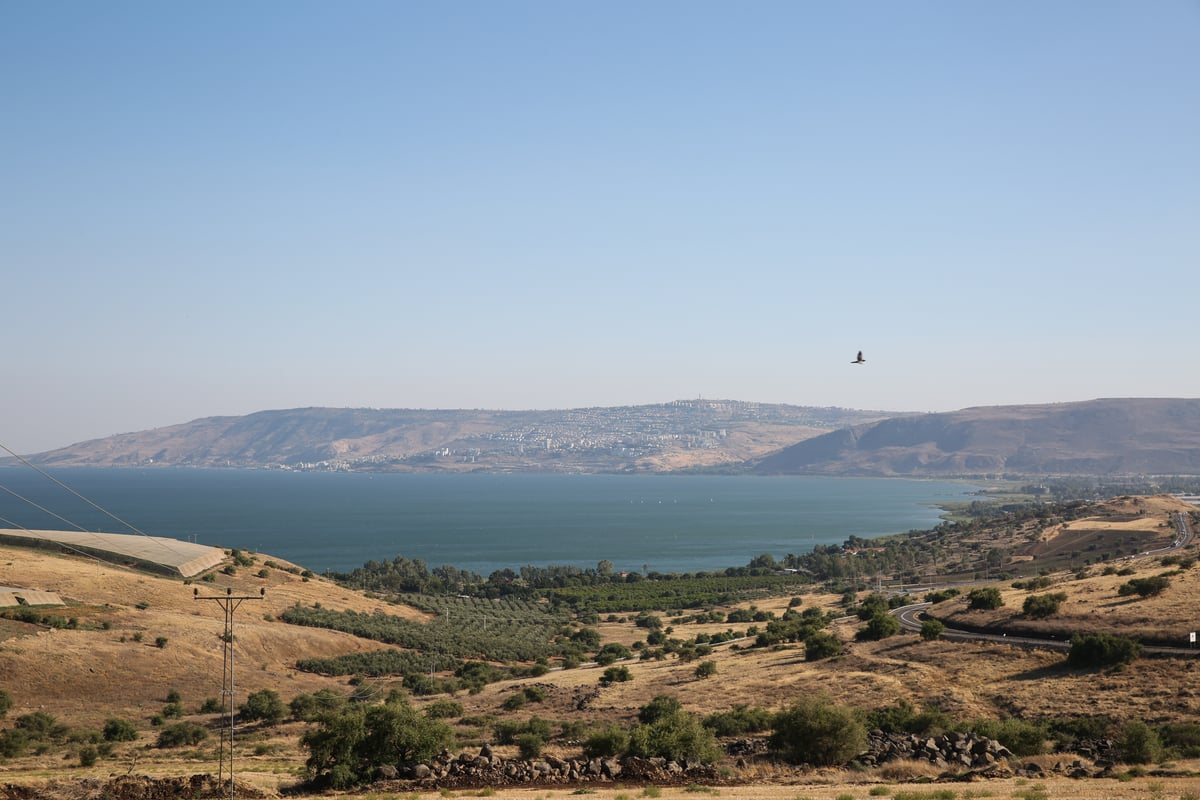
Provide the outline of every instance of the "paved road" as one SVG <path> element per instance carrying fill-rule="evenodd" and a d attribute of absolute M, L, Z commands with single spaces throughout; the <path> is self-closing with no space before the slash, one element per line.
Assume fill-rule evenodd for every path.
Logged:
<path fill-rule="evenodd" d="M 1012 646 L 1069 651 L 1071 645 L 1069 640 L 1000 634 L 977 633 L 946 627 L 941 638 L 954 641 L 980 641 L 1006 644 Z M 933 605 L 930 603 L 918 603 L 898 608 L 893 611 L 903 629 L 912 632 L 920 632 L 925 610 Z M 1183 646 L 1179 647 L 1143 646 L 1143 653 L 1166 656 L 1191 658 L 1200 657 L 1200 649 Z"/>
<path fill-rule="evenodd" d="M 962 641 L 986 641 L 1018 646 L 1060 650 L 1070 650 L 1069 640 L 1000 634 L 989 634 L 958 630 L 947 627 L 942 634 L 943 639 Z M 1174 517 L 1177 535 L 1171 545 L 1142 553 L 1140 557 L 1159 556 L 1185 547 L 1194 540 L 1195 536 L 1188 519 L 1188 515 L 1182 512 L 1175 512 Z M 932 603 L 917 603 L 893 610 L 903 629 L 912 632 L 920 632 L 925 609 L 931 607 Z M 1177 647 L 1145 646 L 1142 652 L 1175 657 L 1200 657 L 1200 649 L 1185 646 Z"/>

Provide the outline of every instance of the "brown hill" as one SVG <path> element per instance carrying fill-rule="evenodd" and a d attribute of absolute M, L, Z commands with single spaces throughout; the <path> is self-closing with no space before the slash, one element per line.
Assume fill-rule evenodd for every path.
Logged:
<path fill-rule="evenodd" d="M 849 425 L 886 418 L 890 413 L 718 400 L 695 400 L 638 406 L 530 411 L 308 408 L 264 411 L 244 416 L 205 418 L 182 424 L 88 441 L 29 457 L 43 466 L 134 466 L 273 467 L 301 469 L 425 471 L 542 471 L 565 472 L 650 471 L 736 465 L 812 436 Z"/>
<path fill-rule="evenodd" d="M 1083 402 L 1041 405 L 979 407 L 953 412 L 898 417 L 856 426 L 806 440 L 759 460 L 753 469 L 760 474 L 811 474 L 877 476 L 955 476 L 1001 474 L 1038 475 L 1071 475 L 1200 474 L 1200 399 L 1101 399 Z"/>

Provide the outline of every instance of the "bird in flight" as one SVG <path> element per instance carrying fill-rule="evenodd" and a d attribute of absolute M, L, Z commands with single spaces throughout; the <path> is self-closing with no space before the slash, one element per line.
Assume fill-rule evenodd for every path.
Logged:
<path fill-rule="evenodd" d="M 858 351 L 856 359 L 849 363 L 856 364 L 861 364 L 866 363 L 862 351 Z"/>

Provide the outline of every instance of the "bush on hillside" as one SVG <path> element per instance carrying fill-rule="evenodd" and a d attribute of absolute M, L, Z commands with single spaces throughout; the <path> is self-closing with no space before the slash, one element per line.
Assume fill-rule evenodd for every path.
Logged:
<path fill-rule="evenodd" d="M 128 741 L 135 741 L 138 737 L 137 730 L 133 724 L 127 720 L 116 718 L 109 718 L 105 723 L 102 734 L 104 740 L 109 742 Z"/>
<path fill-rule="evenodd" d="M 789 761 L 817 766 L 833 766 L 845 764 L 866 748 L 866 729 L 852 709 L 834 705 L 828 698 L 817 696 L 801 699 L 773 719 L 774 732 L 770 738 L 771 747 L 779 752 Z"/>
<path fill-rule="evenodd" d="M 663 758 L 677 761 L 684 760 L 703 763 L 714 763 L 724 754 L 711 730 L 703 726 L 698 718 L 687 712 L 678 711 L 658 718 L 651 723 L 636 726 L 630 735 L 628 752 L 632 755 L 648 758 Z"/>
<path fill-rule="evenodd" d="M 1012 718 L 1002 720 L 990 719 L 976 721 L 969 727 L 972 732 L 998 741 L 1018 756 L 1032 756 L 1044 753 L 1046 741 L 1050 736 L 1048 728 L 1043 724 Z"/>
<path fill-rule="evenodd" d="M 201 726 L 191 722 L 181 722 L 165 727 L 160 733 L 156 744 L 157 748 L 166 748 L 196 745 L 208 737 L 208 731 Z"/>
<path fill-rule="evenodd" d="M 1153 763 L 1159 761 L 1163 751 L 1159 735 L 1143 721 L 1135 719 L 1126 722 L 1122 729 L 1117 745 L 1121 761 L 1128 764 L 1140 764 Z"/>
<path fill-rule="evenodd" d="M 246 702 L 239 709 L 239 714 L 242 719 L 248 721 L 262 721 L 269 725 L 275 725 L 282 721 L 288 714 L 288 706 L 284 704 L 277 692 L 271 689 L 264 689 L 248 695 Z"/>
<path fill-rule="evenodd" d="M 920 631 L 920 635 L 923 640 L 930 641 L 937 640 L 941 638 L 945 630 L 945 626 L 941 621 L 934 619 L 923 620 Z"/>
<path fill-rule="evenodd" d="M 899 622 L 895 617 L 885 611 L 878 611 L 856 635 L 856 639 L 863 641 L 878 641 L 899 633 L 901 629 Z"/>
<path fill-rule="evenodd" d="M 806 661 L 816 661 L 841 655 L 843 651 L 843 645 L 839 637 L 833 633 L 818 631 L 804 639 Z"/>
<path fill-rule="evenodd" d="M 1136 595 L 1142 598 L 1159 595 L 1169 587 L 1170 581 L 1166 575 L 1159 575 L 1150 577 L 1132 579 L 1119 587 L 1118 592 L 1119 596 L 1125 596 Z"/>
<path fill-rule="evenodd" d="M 432 720 L 416 711 L 402 694 L 392 694 L 384 704 L 369 706 L 358 704 L 345 707 L 342 711 L 324 716 L 316 729 L 306 732 L 301 738 L 301 745 L 311 753 L 306 762 L 307 770 L 320 781 L 336 788 L 346 788 L 373 780 L 379 768 L 386 765 L 402 768 L 430 759 L 453 742 L 454 735 L 449 726 L 440 720 Z"/>
<path fill-rule="evenodd" d="M 999 608 L 1003 606 L 1004 602 L 1000 592 L 996 587 L 986 587 L 971 590 L 968 594 L 968 608 L 972 610 L 991 610 Z"/>
<path fill-rule="evenodd" d="M 767 730 L 771 727 L 772 716 L 770 712 L 760 707 L 752 708 L 746 705 L 737 705 L 731 710 L 711 715 L 703 720 L 704 726 L 712 730 L 715 736 L 722 737 L 742 736 L 751 733 L 756 733 Z"/>
<path fill-rule="evenodd" d="M 619 755 L 627 750 L 629 745 L 629 733 L 626 729 L 614 724 L 591 733 L 586 739 L 583 746 L 583 755 L 587 758 L 609 758 Z"/>
<path fill-rule="evenodd" d="M 1031 595 L 1026 598 L 1023 605 L 1023 613 L 1033 619 L 1044 619 L 1058 613 L 1062 603 L 1067 599 L 1066 593 L 1058 592 L 1058 593 L 1039 595 Z"/>
<path fill-rule="evenodd" d="M 1076 634 L 1072 639 L 1067 661 L 1070 666 L 1084 668 L 1121 665 L 1131 663 L 1140 655 L 1142 648 L 1141 644 L 1131 639 L 1101 632 L 1085 634 Z"/>

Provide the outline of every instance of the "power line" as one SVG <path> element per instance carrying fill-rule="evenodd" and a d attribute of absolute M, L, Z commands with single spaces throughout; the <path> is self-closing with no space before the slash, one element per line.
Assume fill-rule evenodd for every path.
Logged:
<path fill-rule="evenodd" d="M 19 460 L 23 464 L 27 466 L 102 513 L 140 535 L 147 535 L 140 529 L 92 501 L 66 484 L 38 467 L 0 442 L 0 448 Z"/>
<path fill-rule="evenodd" d="M 235 705 L 234 690 L 234 613 L 243 601 L 265 599 L 265 588 L 260 589 L 259 595 L 234 596 L 231 588 L 226 588 L 226 595 L 200 596 L 198 588 L 193 588 L 193 600 L 208 600 L 217 602 L 224 610 L 225 626 L 223 636 L 223 712 L 227 710 L 228 728 L 227 742 L 222 730 L 222 741 L 219 751 L 219 768 L 218 783 L 224 778 L 226 757 L 228 758 L 229 794 L 231 800 L 235 799 L 234 761 Z"/>
<path fill-rule="evenodd" d="M 45 513 L 83 532 L 89 532 L 83 527 L 67 519 L 34 501 L 22 495 L 8 487 L 0 484 L 0 489 Z"/>
<path fill-rule="evenodd" d="M 34 464 L 2 443 L 0 443 L 0 449 L 8 453 L 20 462 L 95 509 L 124 526 L 135 534 L 154 539 L 167 550 L 182 558 L 187 558 L 186 554 L 181 552 L 171 544 L 173 540 L 168 537 L 157 537 L 151 536 L 127 521 L 101 506 Z M 49 515 L 85 533 L 93 533 L 83 527 L 28 499 L 0 484 L 0 488 Z M 21 528 L 31 533 L 28 529 Z"/>
<path fill-rule="evenodd" d="M 124 565 L 106 561 L 92 553 L 72 546 L 68 543 L 51 540 L 43 536 L 39 536 L 39 532 L 33 531 L 13 521 L 0 517 L 0 523 L 11 526 L 12 529 L 20 530 L 36 538 L 39 538 L 44 541 L 51 542 L 63 548 L 71 551 L 79 555 L 110 566 L 124 568 Z M 0 488 L 6 488 L 1 485 Z"/>

